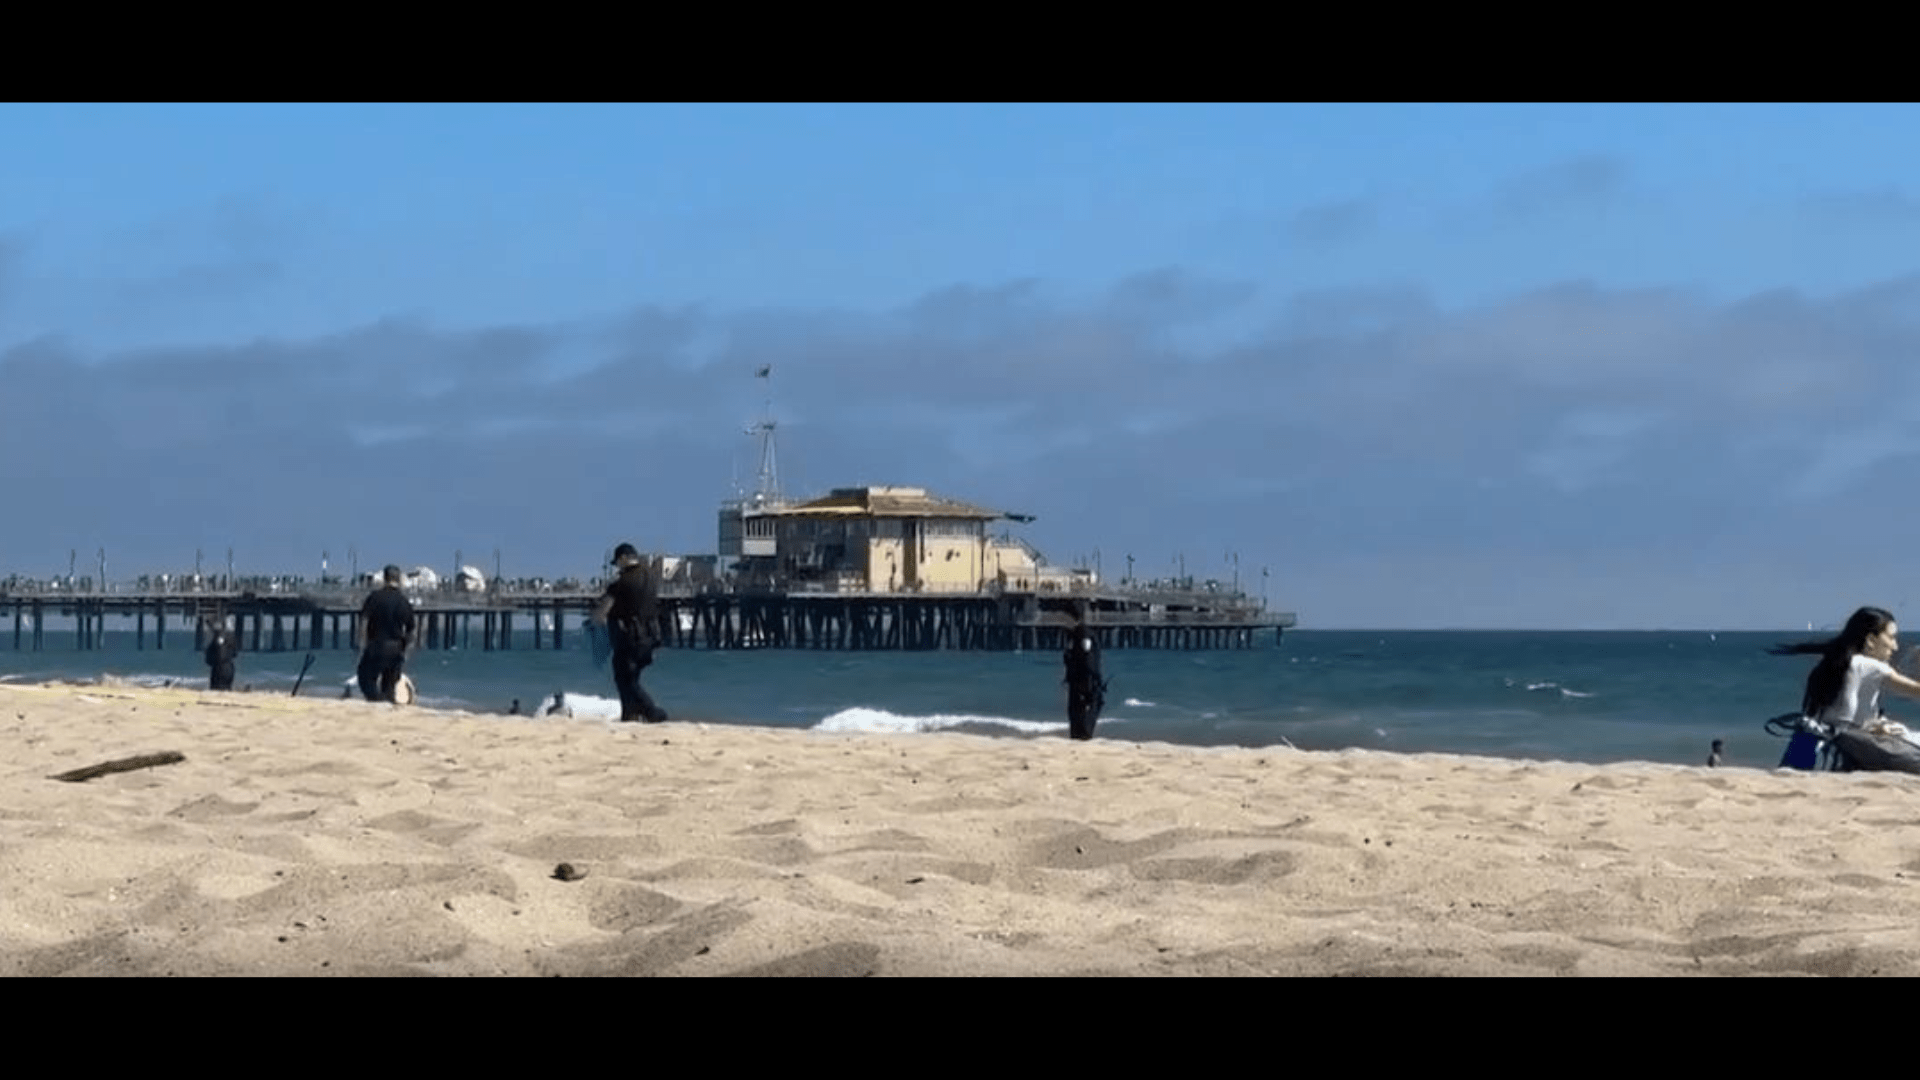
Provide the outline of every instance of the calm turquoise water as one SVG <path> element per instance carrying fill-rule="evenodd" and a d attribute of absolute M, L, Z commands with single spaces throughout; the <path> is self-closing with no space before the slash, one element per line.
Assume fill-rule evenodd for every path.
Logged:
<path fill-rule="evenodd" d="M 1431 751 L 1597 763 L 1632 760 L 1701 765 L 1712 738 L 1726 739 L 1727 764 L 1772 768 L 1785 744 L 1761 728 L 1766 718 L 1796 709 L 1811 658 L 1768 657 L 1766 646 L 1809 636 L 1802 633 L 1610 632 L 1382 632 L 1301 630 L 1288 633 L 1279 645 L 1242 651 L 1190 652 L 1108 650 L 1104 661 L 1112 685 L 1098 738 L 1183 744 Z M 1054 653 L 865 653 L 777 650 L 723 652 L 666 649 L 647 673 L 646 685 L 675 719 L 797 728 L 938 732 L 956 730 L 1016 738 L 1065 737 L 1059 657 Z M 578 633 L 563 652 L 532 650 L 526 636 L 514 651 L 456 650 L 418 654 L 409 666 L 423 704 L 504 713 L 516 697 L 526 710 L 561 689 L 587 713 L 614 698 L 609 670 L 593 665 Z M 80 653 L 70 633 L 48 631 L 43 651 L 14 651 L 11 633 L 0 633 L 0 680 L 29 681 L 113 676 L 156 684 L 172 678 L 204 687 L 207 673 L 187 633 L 174 635 L 165 651 L 136 649 L 133 633 L 109 631 L 106 648 Z M 258 692 L 290 692 L 307 653 L 242 653 L 237 682 Z M 300 695 L 338 697 L 355 666 L 350 651 L 318 651 Z M 1920 711 L 1895 698 L 1886 707 L 1897 718 L 1920 722 Z"/>

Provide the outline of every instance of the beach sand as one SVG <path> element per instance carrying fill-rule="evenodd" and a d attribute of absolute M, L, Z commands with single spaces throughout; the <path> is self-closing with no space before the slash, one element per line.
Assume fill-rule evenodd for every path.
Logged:
<path fill-rule="evenodd" d="M 850 735 L 672 722 L 660 726 L 492 717 L 345 701 L 123 686 L 0 686 L 0 727 L 9 750 L 0 791 L 0 975 L 1531 975 L 1920 974 L 1920 777 L 1649 765 L 1600 766 L 1358 751 L 1320 753 L 958 735 Z M 49 777 L 82 766 L 171 750 L 185 760 L 75 783 Z"/>

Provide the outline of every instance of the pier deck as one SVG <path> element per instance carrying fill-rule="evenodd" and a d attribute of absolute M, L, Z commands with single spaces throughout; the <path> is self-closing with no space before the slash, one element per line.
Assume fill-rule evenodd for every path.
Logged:
<path fill-rule="evenodd" d="M 1297 621 L 1291 613 L 1267 611 L 1260 601 L 1235 592 L 1125 587 L 1068 591 L 955 593 L 757 592 L 662 588 L 662 636 L 666 647 L 724 649 L 757 648 L 864 650 L 1010 650 L 1060 647 L 1067 604 L 1082 601 L 1092 610 L 1089 621 L 1103 647 L 1190 650 L 1246 648 L 1276 640 Z M 196 651 L 205 645 L 206 617 L 229 618 L 245 651 L 352 649 L 358 610 L 367 590 L 327 589 L 287 592 L 18 589 L 0 592 L 0 619 L 10 609 L 13 649 L 41 650 L 49 619 L 72 620 L 76 649 L 99 649 L 110 617 L 133 625 L 137 648 L 147 648 L 147 622 L 152 621 L 154 649 L 165 649 L 169 619 L 178 619 L 180 633 L 191 629 Z M 564 648 L 567 630 L 576 630 L 600 594 L 594 591 L 511 590 L 468 591 L 445 589 L 408 592 L 421 616 L 424 648 Z"/>

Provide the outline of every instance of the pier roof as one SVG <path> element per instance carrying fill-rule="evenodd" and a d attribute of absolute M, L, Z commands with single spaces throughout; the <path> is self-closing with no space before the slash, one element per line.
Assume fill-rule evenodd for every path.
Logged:
<path fill-rule="evenodd" d="M 1008 516 L 1003 512 L 929 494 L 923 487 L 868 486 L 853 488 L 837 488 L 825 497 L 786 506 L 771 512 L 782 516 L 846 516 L 926 518 L 933 517 L 989 520 Z"/>

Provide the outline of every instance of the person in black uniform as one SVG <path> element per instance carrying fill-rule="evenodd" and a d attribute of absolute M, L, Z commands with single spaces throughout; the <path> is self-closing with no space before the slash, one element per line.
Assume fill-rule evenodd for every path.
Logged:
<path fill-rule="evenodd" d="M 1106 682 L 1102 675 L 1099 646 L 1087 622 L 1087 615 L 1083 606 L 1075 610 L 1063 656 L 1070 737 L 1081 740 L 1091 740 L 1104 700 Z"/>
<path fill-rule="evenodd" d="M 590 615 L 594 622 L 607 627 L 612 648 L 611 660 L 616 687 L 621 701 L 621 721 L 659 723 L 668 717 L 641 685 L 641 673 L 651 662 L 660 640 L 657 579 L 653 569 L 632 544 L 623 542 L 616 547 L 611 564 L 619 568 Z"/>
<path fill-rule="evenodd" d="M 224 618 L 217 618 L 209 621 L 211 636 L 205 649 L 204 658 L 210 670 L 209 690 L 232 690 L 236 671 L 235 661 L 239 650 L 238 637 L 226 627 Z"/>
<path fill-rule="evenodd" d="M 401 589 L 402 573 L 398 566 L 389 565 L 384 568 L 384 585 L 369 594 L 362 606 L 357 631 L 361 655 L 357 673 L 360 688 L 366 700 L 393 702 L 408 650 L 416 635 L 417 621 L 413 606 Z"/>

